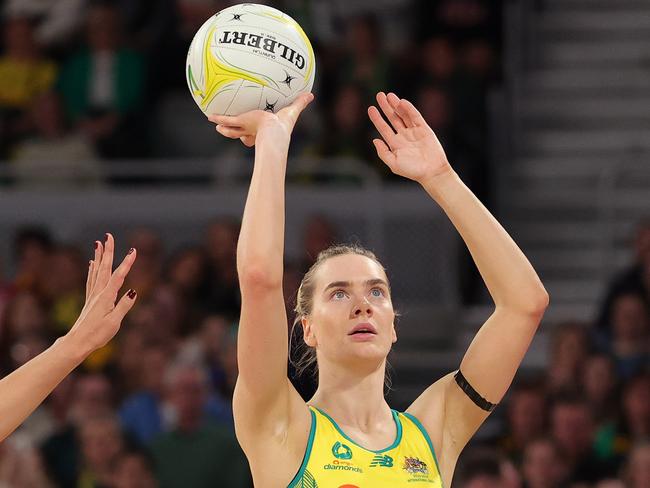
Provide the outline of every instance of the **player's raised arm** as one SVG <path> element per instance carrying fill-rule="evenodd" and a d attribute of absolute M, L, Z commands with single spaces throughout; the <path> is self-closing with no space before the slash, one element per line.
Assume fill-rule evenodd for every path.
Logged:
<path fill-rule="evenodd" d="M 237 265 L 242 301 L 238 341 L 238 360 L 239 374 L 234 394 L 234 413 L 238 437 L 247 455 L 259 436 L 282 435 L 289 421 L 289 406 L 292 395 L 297 395 L 287 379 L 288 340 L 287 317 L 282 289 L 284 242 L 285 200 L 285 178 L 288 150 L 292 131 L 298 116 L 314 97 L 310 94 L 302 94 L 289 106 L 274 114 L 258 110 L 235 116 L 211 116 L 210 120 L 218 124 L 217 131 L 228 137 L 241 139 L 244 144 L 255 147 L 254 169 L 245 207 L 237 250 Z"/>
<path fill-rule="evenodd" d="M 130 290 L 116 303 L 117 295 L 136 257 L 135 249 L 131 249 L 118 268 L 112 272 L 114 242 L 112 235 L 106 234 L 105 246 L 96 241 L 95 259 L 90 262 L 86 291 L 86 302 L 77 321 L 68 333 L 56 341 L 52 346 L 0 381 L 0 441 L 10 434 L 47 396 L 59 383 L 91 353 L 103 346 L 115 336 L 124 317 L 134 304 L 136 296 L 135 291 Z"/>
<path fill-rule="evenodd" d="M 423 393 L 409 409 L 426 424 L 432 422 L 433 403 L 444 395 L 445 417 L 442 442 L 449 441 L 444 447 L 441 457 L 457 455 L 487 416 L 491 405 L 499 402 L 510 385 L 536 330 L 548 303 L 548 295 L 531 264 L 505 230 L 465 185 L 451 167 L 438 140 L 415 107 L 409 102 L 394 95 L 380 93 L 377 97 L 378 104 L 391 124 L 387 123 L 375 107 L 369 108 L 369 116 L 383 138 L 374 141 L 379 156 L 395 173 L 419 182 L 432 198 L 441 206 L 464 240 L 495 303 L 495 311 L 479 331 L 467 351 L 460 366 L 461 376 L 449 375 Z"/>

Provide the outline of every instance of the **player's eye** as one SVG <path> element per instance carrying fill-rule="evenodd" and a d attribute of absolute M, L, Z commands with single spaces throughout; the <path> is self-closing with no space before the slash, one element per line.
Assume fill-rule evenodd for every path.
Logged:
<path fill-rule="evenodd" d="M 345 292 L 342 290 L 336 290 L 331 294 L 331 298 L 340 299 L 342 299 L 346 297 L 347 296 Z"/>
<path fill-rule="evenodd" d="M 380 288 L 373 288 L 370 293 L 374 297 L 383 297 L 384 295 L 384 291 Z"/>

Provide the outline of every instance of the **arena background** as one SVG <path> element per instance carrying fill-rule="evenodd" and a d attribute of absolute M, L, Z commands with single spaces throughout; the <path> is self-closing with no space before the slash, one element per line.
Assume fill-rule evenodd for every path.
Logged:
<path fill-rule="evenodd" d="M 374 154 L 365 110 L 377 90 L 390 90 L 413 100 L 442 141 L 453 167 L 505 226 L 535 266 L 551 296 L 551 305 L 511 390 L 461 457 L 453 487 L 650 487 L 650 378 L 648 371 L 650 333 L 650 4 L 644 0 L 358 0 L 288 0 L 268 3 L 294 16 L 310 36 L 317 56 L 316 102 L 300 120 L 292 143 L 287 190 L 286 295 L 289 308 L 302 274 L 320 249 L 335 241 L 358 241 L 375 250 L 387 267 L 400 317 L 389 401 L 394 408 L 404 409 L 428 384 L 457 367 L 466 346 L 491 311 L 491 301 L 460 239 L 444 215 L 417 185 L 391 176 Z M 0 448 L 0 487 L 251 487 L 246 463 L 233 437 L 230 398 L 236 374 L 235 352 L 238 300 L 234 255 L 238 228 L 252 165 L 252 151 L 218 136 L 191 99 L 184 81 L 184 57 L 193 34 L 208 16 L 231 2 L 208 0 L 57 0 L 5 0 L 2 4 L 0 85 L 0 366 L 3 376 L 36 355 L 72 325 L 82 305 L 86 266 L 95 240 L 112 231 L 120 252 L 136 246 L 139 257 L 126 286 L 136 288 L 140 298 L 115 340 L 83 364 Z M 112 69 L 93 75 L 106 90 L 102 103 L 94 103 L 86 86 L 92 77 L 89 60 L 101 50 L 114 60 Z M 309 377 L 295 380 L 304 396 L 314 389 Z"/>

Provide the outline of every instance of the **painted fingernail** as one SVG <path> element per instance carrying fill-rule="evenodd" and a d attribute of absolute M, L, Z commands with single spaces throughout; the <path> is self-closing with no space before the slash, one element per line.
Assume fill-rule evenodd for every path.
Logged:
<path fill-rule="evenodd" d="M 97 249 L 99 245 L 99 241 L 95 241 L 94 246 L 95 249 Z"/>
<path fill-rule="evenodd" d="M 132 254 L 133 253 L 135 249 L 134 248 L 130 248 L 127 254 L 128 255 Z"/>
<path fill-rule="evenodd" d="M 130 299 L 134 299 L 136 296 L 136 291 L 132 289 L 129 289 L 128 293 L 127 291 L 127 295 Z"/>
<path fill-rule="evenodd" d="M 105 235 L 105 242 L 107 242 L 109 235 L 107 232 Z"/>

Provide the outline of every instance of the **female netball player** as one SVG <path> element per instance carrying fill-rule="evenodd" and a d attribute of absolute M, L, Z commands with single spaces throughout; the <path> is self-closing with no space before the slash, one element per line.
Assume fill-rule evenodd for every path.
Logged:
<path fill-rule="evenodd" d="M 548 296 L 530 263 L 511 238 L 453 171 L 437 138 L 413 105 L 393 94 L 378 93 L 377 101 L 390 126 L 375 107 L 369 107 L 369 116 L 382 137 L 373 141 L 380 159 L 395 173 L 418 183 L 447 214 L 469 248 L 495 303 L 494 312 L 476 335 L 457 370 L 435 381 L 401 414 L 390 409 L 383 395 L 386 357 L 397 338 L 389 284 L 383 267 L 372 253 L 356 247 L 337 247 L 323 252 L 304 277 L 298 293 L 296 310 L 306 343 L 317 357 L 318 390 L 306 404 L 287 379 L 288 333 L 283 295 L 284 183 L 290 135 L 298 117 L 313 97 L 306 94 L 276 115 L 256 110 L 236 117 L 211 116 L 221 134 L 255 146 L 254 170 L 246 203 L 237 253 L 237 261 L 242 298 L 238 346 L 239 375 L 234 394 L 234 413 L 237 436 L 249 460 L 257 487 L 394 488 L 416 486 L 449 487 L 460 451 L 504 395 L 530 343 L 548 303 Z M 353 200 L 340 205 L 356 205 Z"/>
<path fill-rule="evenodd" d="M 94 259 L 90 263 L 87 280 L 85 304 L 77 321 L 66 335 L 56 340 L 52 346 L 0 381 L 0 442 L 10 434 L 46 397 L 60 382 L 90 354 L 104 345 L 115 336 L 125 315 L 135 303 L 136 295 L 135 290 L 130 290 L 116 303 L 117 295 L 136 258 L 136 251 L 132 248 L 117 269 L 112 271 L 114 247 L 114 240 L 111 234 L 106 234 L 106 243 L 96 242 Z"/>

